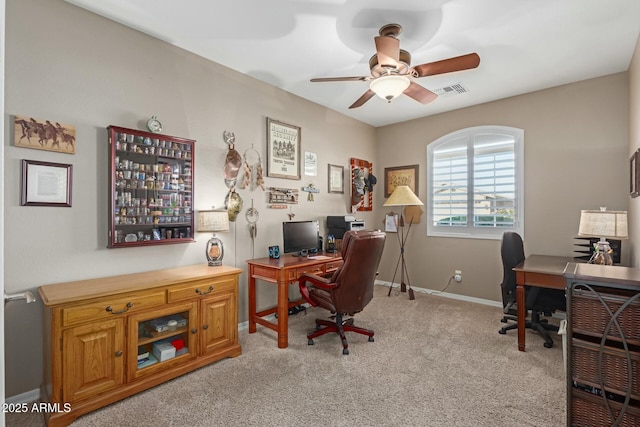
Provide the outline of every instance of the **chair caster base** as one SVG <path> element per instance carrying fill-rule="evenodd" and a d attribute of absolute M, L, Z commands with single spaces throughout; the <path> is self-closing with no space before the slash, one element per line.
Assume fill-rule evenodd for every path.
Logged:
<path fill-rule="evenodd" d="M 343 355 L 347 355 L 349 354 L 349 350 L 347 349 L 343 349 Z"/>
<path fill-rule="evenodd" d="M 543 344 L 545 348 L 551 348 L 553 347 L 553 343 L 551 342 L 552 343 L 548 342 L 546 342 Z"/>
<path fill-rule="evenodd" d="M 373 342 L 375 341 L 373 336 L 371 336 L 368 338 L 368 342 Z"/>
<path fill-rule="evenodd" d="M 500 334 L 505 335 L 506 333 L 506 331 L 502 329 L 501 329 L 497 332 Z"/>
<path fill-rule="evenodd" d="M 314 343 L 313 339 L 308 339 L 308 344 L 309 346 L 314 345 Z"/>

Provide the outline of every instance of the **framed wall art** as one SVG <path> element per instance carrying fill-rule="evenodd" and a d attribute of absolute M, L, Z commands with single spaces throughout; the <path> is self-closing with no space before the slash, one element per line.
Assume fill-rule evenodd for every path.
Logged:
<path fill-rule="evenodd" d="M 328 164 L 328 193 L 337 193 L 344 194 L 344 168 L 343 166 Z"/>
<path fill-rule="evenodd" d="M 75 154 L 75 145 L 76 131 L 75 126 L 67 124 L 62 124 L 54 120 L 49 120 L 35 119 L 31 117 L 21 116 L 14 116 L 14 146 L 24 148 L 28 148 L 51 151 L 70 154 Z"/>
<path fill-rule="evenodd" d="M 640 178 L 639 173 L 640 167 L 639 163 L 640 159 L 640 150 L 636 150 L 632 155 L 629 160 L 630 168 L 630 184 L 629 193 L 632 198 L 638 197 L 640 194 Z"/>
<path fill-rule="evenodd" d="M 414 193 L 418 194 L 418 178 L 419 165 L 411 165 L 407 166 L 385 168 L 384 185 L 384 197 L 388 198 L 393 192 L 397 186 L 404 185 L 409 186 Z"/>
<path fill-rule="evenodd" d="M 22 189 L 21 206 L 40 206 L 71 207 L 72 175 L 72 165 L 28 160 L 22 159 Z"/>
<path fill-rule="evenodd" d="M 267 117 L 267 176 L 270 177 L 301 180 L 301 128 L 274 120 Z"/>

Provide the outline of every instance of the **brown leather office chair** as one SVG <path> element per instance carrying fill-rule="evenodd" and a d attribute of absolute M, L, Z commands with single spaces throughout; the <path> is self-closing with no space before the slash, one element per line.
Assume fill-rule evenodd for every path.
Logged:
<path fill-rule="evenodd" d="M 378 231 L 348 231 L 343 235 L 342 248 L 343 265 L 329 277 L 324 277 L 312 274 L 306 273 L 299 277 L 299 285 L 302 296 L 313 306 L 321 307 L 331 312 L 335 320 L 316 319 L 316 330 L 307 335 L 309 345 L 314 345 L 313 339 L 330 332 L 338 333 L 341 338 L 343 346 L 343 354 L 349 354 L 348 343 L 345 335 L 346 331 L 354 332 L 368 336 L 370 342 L 374 341 L 374 331 L 358 327 L 353 324 L 353 318 L 344 321 L 344 316 L 351 316 L 363 310 L 373 297 L 373 288 L 385 241 L 385 233 Z"/>

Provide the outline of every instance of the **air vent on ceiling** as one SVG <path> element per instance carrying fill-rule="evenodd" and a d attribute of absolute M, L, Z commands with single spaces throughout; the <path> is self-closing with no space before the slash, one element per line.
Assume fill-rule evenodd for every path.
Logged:
<path fill-rule="evenodd" d="M 462 83 L 459 82 L 448 86 L 433 90 L 431 90 L 439 96 L 448 96 L 460 94 L 470 92 Z"/>

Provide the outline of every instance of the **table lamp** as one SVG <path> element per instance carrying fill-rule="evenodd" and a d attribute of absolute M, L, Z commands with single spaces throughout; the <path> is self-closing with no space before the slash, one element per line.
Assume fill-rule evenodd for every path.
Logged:
<path fill-rule="evenodd" d="M 229 230 L 229 218 L 227 210 L 202 210 L 198 211 L 197 222 L 197 232 L 214 232 L 213 236 L 208 241 L 206 245 L 205 252 L 209 267 L 210 266 L 221 266 L 224 253 L 223 244 L 221 240 L 216 236 L 216 232 Z"/>
<path fill-rule="evenodd" d="M 422 206 L 423 204 L 409 186 L 403 185 L 396 187 L 394 191 L 382 206 L 401 206 L 401 212 L 399 216 L 397 227 L 398 233 L 397 233 L 400 246 L 400 255 L 396 267 L 389 291 L 388 296 L 390 295 L 398 268 L 400 265 L 401 277 L 400 289 L 403 293 L 408 290 L 409 298 L 411 300 L 415 299 L 414 293 L 411 287 L 410 281 L 406 266 L 404 255 L 405 246 L 410 229 L 413 222 L 413 216 L 409 222 L 409 226 L 405 232 L 404 210 L 405 206 Z M 407 278 L 408 288 L 404 281 L 405 274 Z"/>
<path fill-rule="evenodd" d="M 605 207 L 601 207 L 600 210 L 582 210 L 581 213 L 578 235 L 582 237 L 596 237 L 600 239 L 594 246 L 595 250 L 588 263 L 609 265 L 613 265 L 613 260 L 611 256 L 611 250 L 610 245 L 606 238 L 624 239 L 628 239 L 627 216 L 627 211 L 607 211 Z"/>

